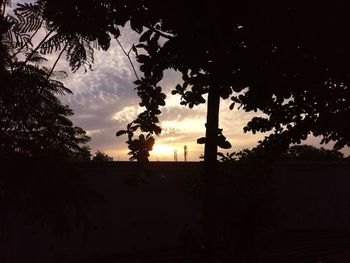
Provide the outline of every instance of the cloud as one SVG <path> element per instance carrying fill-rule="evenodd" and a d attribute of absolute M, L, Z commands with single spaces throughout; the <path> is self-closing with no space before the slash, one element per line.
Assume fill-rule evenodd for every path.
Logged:
<path fill-rule="evenodd" d="M 124 59 L 124 67 L 121 62 L 123 58 L 119 60 L 119 69 L 116 69 L 108 63 L 111 56 L 109 56 L 103 65 L 96 64 L 94 71 L 72 77 L 66 80 L 66 85 L 74 91 L 74 95 L 64 100 L 75 110 L 74 122 L 88 131 L 92 137 L 91 146 L 93 150 L 102 150 L 120 160 L 127 160 L 127 146 L 124 137 L 115 138 L 115 132 L 120 129 L 124 129 L 127 123 L 133 120 L 143 110 L 138 106 L 139 100 L 134 91 L 132 81 L 133 76 L 129 69 L 125 69 L 130 65 Z M 204 150 L 203 145 L 196 145 L 197 138 L 205 136 L 206 108 L 205 104 L 190 109 L 180 105 L 180 96 L 170 94 L 174 86 L 181 81 L 179 73 L 169 71 L 165 74 L 165 78 L 161 84 L 167 96 L 165 107 L 161 107 L 160 124 L 163 130 L 162 134 L 156 138 L 156 144 L 163 144 L 183 152 L 183 146 L 187 144 L 189 151 L 189 160 L 197 160 Z M 229 111 L 227 102 L 223 102 L 220 123 L 220 127 L 224 128 L 224 133 L 236 148 L 243 148 L 255 145 L 263 137 L 242 134 L 244 124 L 249 120 L 250 116 L 242 111 Z M 157 156 L 157 160 L 173 160 L 173 155 Z M 122 74 L 118 76 L 118 70 L 122 70 Z M 155 156 L 151 154 L 151 160 L 155 160 Z"/>
<path fill-rule="evenodd" d="M 116 152 L 116 149 L 123 149 L 124 154 L 126 151 L 125 137 L 121 140 L 115 136 L 117 130 L 125 128 L 126 124 L 132 120 L 132 117 L 136 115 L 137 110 L 133 111 L 133 109 L 138 107 L 139 101 L 135 91 L 133 82 L 136 78 L 131 68 L 129 61 L 115 41 L 113 41 L 109 50 L 105 51 L 99 50 L 95 51 L 95 60 L 92 71 L 79 70 L 75 73 L 71 73 L 67 62 L 61 59 L 55 69 L 68 72 L 68 77 L 62 80 L 67 88 L 72 89 L 73 95 L 62 96 L 61 101 L 71 107 L 75 113 L 71 118 L 75 125 L 79 126 L 86 130 L 88 135 L 92 137 L 90 144 L 93 152 L 98 149 L 107 152 Z M 121 43 L 126 43 L 124 48 L 128 49 L 135 40 L 135 34 L 129 33 L 125 37 L 121 39 Z M 56 60 L 57 54 L 53 54 L 48 57 L 48 65 Z M 122 159 L 127 159 L 126 154 Z"/>
<path fill-rule="evenodd" d="M 137 106 L 126 106 L 121 110 L 115 113 L 112 117 L 113 120 L 120 121 L 120 120 L 127 121 L 128 123 L 136 119 L 137 117 L 142 111 L 141 107 Z"/>

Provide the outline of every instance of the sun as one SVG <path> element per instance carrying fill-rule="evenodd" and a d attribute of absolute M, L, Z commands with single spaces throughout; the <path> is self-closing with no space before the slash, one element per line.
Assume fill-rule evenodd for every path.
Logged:
<path fill-rule="evenodd" d="M 164 156 L 165 155 L 169 155 L 173 153 L 174 149 L 166 145 L 158 144 L 157 144 L 152 148 L 154 149 L 150 152 L 157 156 L 160 155 Z"/>

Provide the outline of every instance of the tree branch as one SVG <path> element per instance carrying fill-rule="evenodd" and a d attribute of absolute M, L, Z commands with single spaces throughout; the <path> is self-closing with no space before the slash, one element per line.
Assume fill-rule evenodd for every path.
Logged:
<path fill-rule="evenodd" d="M 10 58 L 11 59 L 18 55 L 23 49 L 25 47 L 24 43 Z M 31 42 L 33 38 L 41 28 L 42 22 L 43 24 L 43 20 L 42 20 L 39 27 L 38 28 L 32 35 L 29 40 L 29 42 Z"/>
<path fill-rule="evenodd" d="M 68 40 L 65 45 L 59 54 L 52 67 L 47 77 L 47 79 L 49 79 L 60 58 L 67 47 L 68 45 Z"/>
<path fill-rule="evenodd" d="M 144 26 L 150 30 L 154 31 L 153 32 L 157 33 L 161 36 L 167 39 L 171 39 L 175 37 L 171 35 L 168 35 L 152 27 Z"/>
<path fill-rule="evenodd" d="M 1 6 L 0 9 L 1 7 L 1 12 L 2 16 L 5 16 L 6 4 L 6 0 L 2 0 L 4 1 L 1 1 Z"/>
<path fill-rule="evenodd" d="M 139 80 L 139 78 L 137 74 L 136 70 L 130 57 L 130 53 L 131 49 L 130 48 L 129 52 L 126 52 L 124 48 L 118 39 L 116 39 L 117 42 L 121 48 L 123 52 L 127 57 L 130 63 L 135 75 L 137 80 Z"/>
<path fill-rule="evenodd" d="M 47 39 L 54 31 L 57 28 L 53 28 L 52 30 L 47 33 L 49 34 L 46 34 L 46 35 L 36 47 L 30 54 L 26 59 L 24 62 L 25 65 L 30 59 L 33 55 L 40 47 Z"/>

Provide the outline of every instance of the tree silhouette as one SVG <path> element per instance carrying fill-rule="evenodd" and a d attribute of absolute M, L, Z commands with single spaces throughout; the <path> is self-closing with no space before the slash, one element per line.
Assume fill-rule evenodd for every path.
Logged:
<path fill-rule="evenodd" d="M 57 78 L 63 72 L 56 72 L 41 65 L 46 59 L 36 51 L 30 49 L 32 40 L 27 32 L 35 31 L 41 26 L 42 22 L 36 25 L 37 16 L 28 16 L 29 22 L 17 16 L 5 15 L 4 7 L 8 7 L 9 0 L 0 3 L 1 10 L 0 19 L 0 162 L 1 169 L 0 178 L 0 243 L 6 241 L 6 237 L 11 234 L 11 228 L 14 224 L 13 217 L 21 216 L 31 223 L 52 227 L 55 232 L 61 235 L 69 233 L 71 228 L 80 226 L 87 232 L 89 220 L 86 215 L 87 208 L 98 199 L 97 193 L 88 186 L 81 175 L 81 171 L 68 161 L 90 159 L 90 149 L 85 145 L 90 139 L 81 127 L 75 127 L 69 118 L 73 113 L 69 107 L 61 103 L 58 96 L 72 93 Z M 20 54 L 24 55 L 25 61 L 20 61 L 16 56 Z M 7 263 L 6 255 L 4 259 Z"/>
<path fill-rule="evenodd" d="M 322 148 L 324 147 L 318 148 L 317 148 L 311 145 L 295 145 L 291 147 L 287 150 L 287 152 L 284 157 L 287 161 L 302 162 L 328 162 L 341 161 L 344 159 L 344 155 L 340 152 L 336 150 L 329 150 Z"/>
<path fill-rule="evenodd" d="M 107 49 L 110 41 L 109 33 L 116 38 L 120 35 L 117 27 L 124 26 L 128 20 L 132 29 L 141 34 L 139 42 L 133 49 L 136 54 L 143 76 L 135 81 L 137 93 L 145 110 L 123 131 L 119 131 L 116 135 L 127 134 L 132 158 L 147 160 L 148 151 L 152 149 L 152 141 L 148 144 L 142 143 L 153 134 L 159 135 L 161 130 L 158 116 L 161 112 L 160 107 L 165 105 L 165 96 L 159 84 L 165 70 L 172 69 L 181 73 L 183 81 L 176 86 L 173 93 L 181 95 L 181 104 L 191 108 L 202 103 L 207 103 L 206 135 L 197 142 L 205 142 L 204 160 L 207 193 L 205 202 L 208 206 L 206 213 L 210 218 L 215 194 L 215 179 L 218 145 L 226 149 L 230 146 L 218 126 L 220 99 L 229 99 L 233 101 L 230 108 L 241 107 L 246 111 L 262 111 L 267 117 L 255 117 L 245 126 L 244 131 L 261 132 L 272 132 L 260 143 L 280 151 L 286 149 L 290 143 L 299 143 L 309 135 L 322 136 L 322 144 L 334 140 L 336 149 L 350 145 L 350 129 L 345 120 L 349 119 L 350 105 L 349 73 L 346 67 L 350 57 L 346 7 L 342 1 L 333 1 L 327 4 L 314 1 L 303 2 L 259 1 L 250 2 L 238 1 L 234 2 L 234 8 L 226 1 L 204 1 L 200 3 L 181 0 L 172 2 L 146 1 L 84 1 L 78 0 L 62 3 L 51 0 L 42 1 L 44 8 L 44 17 L 52 28 L 60 28 L 62 32 L 81 35 L 92 41 L 103 43 L 102 47 Z M 146 132 L 146 136 L 133 139 L 135 131 Z M 207 235 L 215 237 L 215 228 Z"/>
<path fill-rule="evenodd" d="M 113 161 L 113 158 L 104 153 L 100 151 L 97 151 L 92 158 L 92 161 L 102 161 L 104 162 Z"/>
<path fill-rule="evenodd" d="M 26 62 L 16 61 L 10 54 L 15 47 L 16 42 L 12 42 L 8 35 L 17 35 L 16 23 L 12 23 L 10 19 L 2 16 L 0 21 L 1 25 L 1 74 L 1 78 L 2 86 L 0 100 L 0 114 L 1 118 L 0 131 L 0 141 L 1 153 L 5 156 L 11 153 L 19 153 L 31 156 L 43 156 L 54 155 L 58 158 L 75 159 L 86 150 L 80 146 L 89 141 L 89 138 L 81 128 L 73 126 L 72 122 L 67 118 L 74 113 L 69 107 L 61 103 L 57 96 L 72 93 L 64 85 L 52 76 L 53 72 L 44 67 L 40 67 L 41 62 L 46 60 L 34 51 L 27 56 Z M 15 27 L 15 31 L 11 30 Z"/>
<path fill-rule="evenodd" d="M 73 155 L 72 154 L 71 160 L 74 161 L 90 161 L 91 159 L 92 154 L 91 153 L 91 148 L 88 146 L 82 146 L 80 151 L 77 154 Z"/>

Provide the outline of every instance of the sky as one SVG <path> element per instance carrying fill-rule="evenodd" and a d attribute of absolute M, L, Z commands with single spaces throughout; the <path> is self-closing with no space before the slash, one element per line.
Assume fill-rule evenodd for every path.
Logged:
<path fill-rule="evenodd" d="M 113 157 L 115 161 L 124 161 L 129 159 L 126 141 L 126 136 L 116 137 L 115 133 L 121 129 L 125 129 L 127 124 L 136 118 L 137 114 L 141 112 L 142 108 L 138 106 L 140 101 L 135 91 L 133 82 L 136 79 L 131 66 L 127 58 L 115 41 L 113 41 L 108 51 L 96 50 L 93 71 L 80 70 L 73 74 L 65 61 L 61 60 L 57 67 L 58 70 L 64 70 L 68 73 L 68 77 L 62 80 L 66 86 L 73 91 L 73 95 L 67 95 L 61 98 L 64 103 L 69 105 L 74 111 L 72 118 L 74 124 L 83 128 L 91 138 L 90 146 L 93 153 L 99 150 L 104 152 Z M 177 83 L 181 83 L 181 77 L 179 73 L 168 70 L 165 75 L 160 85 L 167 96 L 166 106 L 161 107 L 160 124 L 163 133 L 156 137 L 156 142 L 150 157 L 150 161 L 174 161 L 174 150 L 176 150 L 179 162 L 184 160 L 184 145 L 188 148 L 188 161 L 198 161 L 200 156 L 204 151 L 203 145 L 196 144 L 196 139 L 205 136 L 206 103 L 191 109 L 180 104 L 180 95 L 171 95 L 171 91 Z M 238 109 L 229 110 L 230 101 L 221 101 L 220 122 L 219 127 L 223 129 L 223 133 L 231 143 L 233 147 L 228 150 L 221 150 L 225 153 L 254 147 L 266 134 L 243 133 L 243 127 L 253 116 L 262 115 L 261 113 L 248 113 Z M 137 43 L 138 35 L 128 28 L 124 28 L 120 41 L 125 49 L 129 50 L 133 43 Z M 305 143 L 319 146 L 319 138 L 309 137 Z M 344 154 L 349 155 L 349 148 L 343 150 Z M 49 60 L 53 61 L 57 54 L 53 54 Z M 138 68 L 136 60 L 132 57 L 134 65 Z M 328 144 L 324 148 L 331 148 L 333 144 Z M 139 77 L 143 74 L 138 72 Z"/>
<path fill-rule="evenodd" d="M 95 50 L 95 59 L 92 70 L 86 72 L 82 69 L 72 73 L 65 59 L 61 59 L 54 70 L 65 70 L 69 76 L 61 80 L 74 94 L 61 97 L 62 102 L 70 106 L 75 113 L 71 118 L 75 125 L 83 128 L 91 138 L 89 145 L 93 154 L 98 150 L 106 153 L 117 161 L 125 161 L 129 159 L 126 141 L 126 136 L 116 137 L 115 133 L 121 129 L 125 129 L 127 124 L 136 118 L 137 114 L 143 111 L 138 105 L 140 101 L 134 89 L 136 85 L 132 84 L 136 79 L 128 59 L 116 42 L 112 41 L 111 46 L 107 51 Z M 150 157 L 150 161 L 174 161 L 174 150 L 176 150 L 179 162 L 184 160 L 184 145 L 188 146 L 188 161 L 198 161 L 200 156 L 204 151 L 204 146 L 196 143 L 196 139 L 205 136 L 206 103 L 191 109 L 180 104 L 180 95 L 171 95 L 171 91 L 181 80 L 180 74 L 169 70 L 165 74 L 160 85 L 167 96 L 166 106 L 161 107 L 160 124 L 163 133 L 156 137 L 156 142 Z M 219 127 L 223 129 L 223 133 L 233 146 L 230 150 L 218 150 L 225 153 L 255 147 L 266 134 L 243 133 L 243 127 L 253 116 L 262 115 L 262 113 L 248 113 L 238 109 L 229 110 L 230 101 L 221 100 L 220 121 Z M 125 49 L 129 50 L 133 43 L 137 43 L 138 35 L 127 26 L 122 31 L 120 41 Z M 305 143 L 319 146 L 320 139 L 309 136 Z M 49 66 L 53 64 L 57 57 L 58 53 L 47 56 Z M 34 40 L 34 45 L 44 36 L 45 32 L 41 31 Z M 346 148 L 341 151 L 346 155 L 350 155 L 350 149 Z M 135 58 L 131 52 L 133 64 L 138 68 Z M 13 1 L 13 6 L 18 2 L 29 2 L 31 1 Z M 331 148 L 333 144 L 327 144 L 324 148 Z M 138 75 L 142 77 L 142 73 L 138 71 Z"/>
<path fill-rule="evenodd" d="M 142 108 L 138 106 L 140 101 L 134 89 L 135 76 L 127 57 L 114 40 L 108 51 L 96 50 L 95 55 L 95 60 L 92 71 L 79 70 L 75 73 L 70 72 L 68 65 L 63 59 L 55 69 L 67 71 L 68 77 L 62 80 L 67 88 L 72 90 L 73 94 L 61 97 L 62 102 L 69 105 L 73 109 L 75 114 L 71 118 L 75 125 L 82 127 L 91 138 L 90 146 L 93 152 L 99 150 L 105 152 L 116 160 L 128 160 L 128 151 L 126 141 L 126 136 L 116 137 L 115 132 L 121 129 L 125 129 L 127 124 L 136 118 L 137 114 L 141 112 Z M 204 146 L 196 144 L 196 140 L 205 135 L 206 103 L 191 109 L 185 106 L 180 105 L 180 95 L 171 95 L 171 91 L 177 83 L 181 83 L 181 74 L 168 70 L 160 85 L 167 96 L 166 105 L 161 108 L 160 125 L 162 129 L 162 134 L 156 137 L 156 143 L 150 157 L 150 161 L 174 161 L 174 150 L 176 150 L 179 162 L 184 159 L 184 145 L 188 147 L 188 160 L 193 161 L 199 160 L 199 156 L 204 152 Z M 229 111 L 230 101 L 221 101 L 220 127 L 224 129 L 224 134 L 234 147 L 228 151 L 234 151 L 255 146 L 264 135 L 243 134 L 243 126 L 253 116 L 240 110 Z M 137 34 L 126 28 L 120 42 L 127 51 L 137 40 Z M 56 54 L 52 54 L 48 61 L 54 61 Z M 137 69 L 137 63 L 133 57 L 133 63 Z M 138 76 L 143 74 L 139 71 Z"/>

